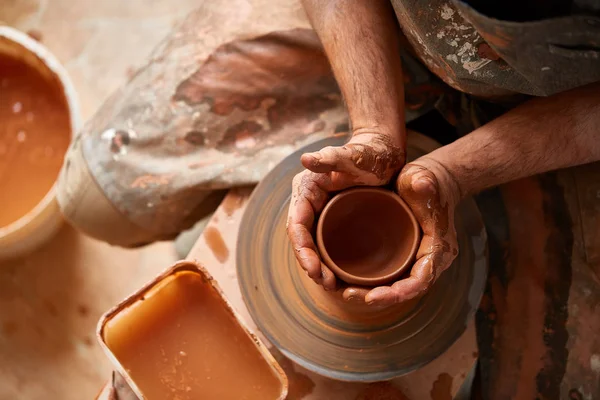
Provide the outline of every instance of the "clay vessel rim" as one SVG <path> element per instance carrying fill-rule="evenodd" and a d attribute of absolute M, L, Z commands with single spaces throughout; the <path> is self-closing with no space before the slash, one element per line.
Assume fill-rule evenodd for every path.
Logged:
<path fill-rule="evenodd" d="M 377 187 L 354 187 L 341 192 L 336 195 L 327 203 L 318 219 L 316 234 L 317 245 L 320 255 L 324 262 L 332 271 L 337 277 L 347 283 L 352 284 L 366 286 L 375 286 L 384 284 L 390 282 L 399 277 L 413 264 L 420 243 L 421 233 L 420 226 L 410 208 L 398 194 L 392 191 Z M 405 262 L 400 265 L 393 271 L 385 275 L 373 277 L 364 277 L 350 273 L 339 267 L 330 257 L 325 247 L 323 240 L 322 229 L 325 218 L 323 218 L 334 205 L 343 198 L 354 195 L 358 193 L 370 193 L 374 193 L 381 194 L 393 199 L 398 204 L 402 207 L 407 214 L 411 222 L 413 230 L 413 243 L 411 244 L 410 255 Z"/>

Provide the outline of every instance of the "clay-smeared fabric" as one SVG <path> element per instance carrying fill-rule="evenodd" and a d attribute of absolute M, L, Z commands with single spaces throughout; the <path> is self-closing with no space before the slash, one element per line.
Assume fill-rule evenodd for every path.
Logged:
<path fill-rule="evenodd" d="M 75 157 L 68 157 L 63 169 L 88 168 L 94 182 L 86 182 L 105 194 L 116 213 L 145 232 L 126 245 L 140 244 L 176 235 L 214 207 L 208 196 L 215 191 L 258 182 L 279 160 L 309 142 L 349 128 L 342 100 L 316 38 L 298 3 L 236 0 L 200 7 L 156 49 L 148 63 L 101 107 L 72 147 L 83 146 L 86 165 L 69 164 Z M 588 398 L 600 392 L 597 377 L 600 370 L 598 252 L 592 247 L 597 233 L 596 213 L 579 218 L 575 204 L 586 199 L 590 210 L 597 205 L 597 194 L 588 181 L 580 197 L 560 188 L 568 186 L 551 176 L 540 181 L 533 179 L 511 185 L 479 199 L 490 239 L 491 277 L 478 320 L 484 395 L 493 399 L 511 398 L 517 393 L 529 398 Z M 547 35 L 529 35 L 537 23 L 518 24 L 485 15 L 461 1 L 433 1 L 425 7 L 418 1 L 392 0 L 406 38 L 402 41 L 421 62 L 403 54 L 407 119 L 435 106 L 454 124 L 465 114 L 453 93 L 430 75 L 429 70 L 451 87 L 476 96 L 497 100 L 510 96 L 510 105 L 524 98 L 513 94 L 546 95 L 598 78 L 600 68 L 582 68 L 599 63 L 592 36 L 598 33 L 597 17 L 571 18 L 566 26 L 579 29 L 586 26 L 592 37 L 570 35 L 557 18 L 545 22 Z M 356 158 L 356 164 L 378 176 L 381 165 Z M 220 258 L 231 257 L 220 243 L 215 249 Z M 522 46 L 527 40 L 539 46 L 530 52 Z M 475 106 L 467 119 L 481 119 Z M 536 217 L 531 223 L 522 219 L 527 213 Z M 316 195 L 315 204 L 327 200 Z M 574 66 L 586 71 L 573 73 Z M 348 296 L 365 296 L 352 291 Z M 560 58 L 559 63 L 544 64 Z"/>

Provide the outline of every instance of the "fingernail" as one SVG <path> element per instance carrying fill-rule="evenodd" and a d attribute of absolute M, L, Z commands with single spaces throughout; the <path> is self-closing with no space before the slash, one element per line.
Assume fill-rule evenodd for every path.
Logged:
<path fill-rule="evenodd" d="M 351 296 L 353 295 L 346 297 L 345 301 L 348 302 L 355 302 L 359 299 L 355 296 Z"/>
<path fill-rule="evenodd" d="M 322 155 L 320 153 L 316 152 L 317 153 L 312 153 L 310 154 L 313 158 L 317 160 L 321 160 L 322 159 Z"/>
<path fill-rule="evenodd" d="M 369 299 L 367 295 L 364 300 L 367 305 L 373 305 L 377 303 L 379 301 L 376 299 L 372 299 L 374 298 Z"/>

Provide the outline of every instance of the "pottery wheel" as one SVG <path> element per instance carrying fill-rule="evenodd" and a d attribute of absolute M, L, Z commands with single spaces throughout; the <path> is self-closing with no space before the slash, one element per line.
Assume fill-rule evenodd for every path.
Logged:
<path fill-rule="evenodd" d="M 249 311 L 257 325 L 269 341 L 296 363 L 319 374 L 335 379 L 349 381 L 374 381 L 387 380 L 410 372 L 435 359 L 453 344 L 465 330 L 477 307 L 484 289 L 487 266 L 487 244 L 484 226 L 475 203 L 471 198 L 462 202 L 456 210 L 456 224 L 460 253 L 451 267 L 443 273 L 427 295 L 411 304 L 377 312 L 363 309 L 348 311 L 339 294 L 330 294 L 309 280 L 297 264 L 285 228 L 290 197 L 292 177 L 303 169 L 300 163 L 300 154 L 346 143 L 347 137 L 332 137 L 307 146 L 283 160 L 254 190 L 241 223 L 237 249 L 237 271 L 241 291 Z M 410 132 L 408 139 L 408 159 L 413 160 L 433 150 L 440 145 L 425 136 Z"/>

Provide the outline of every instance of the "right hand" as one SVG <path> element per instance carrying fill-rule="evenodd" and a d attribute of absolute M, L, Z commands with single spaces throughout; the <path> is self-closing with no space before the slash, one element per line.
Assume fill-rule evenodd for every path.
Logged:
<path fill-rule="evenodd" d="M 430 154 L 413 161 L 405 166 L 398 177 L 396 186 L 399 194 L 411 209 L 417 220 L 423 233 L 414 264 L 411 268 L 409 276 L 388 285 L 376 287 L 365 295 L 365 302 L 372 305 L 387 306 L 403 302 L 424 295 L 444 271 L 449 268 L 458 253 L 458 245 L 454 220 L 455 208 L 462 196 L 458 182 L 445 166 L 434 158 Z"/>
<path fill-rule="evenodd" d="M 288 215 L 287 232 L 299 264 L 313 280 L 328 290 L 334 290 L 336 286 L 335 275 L 321 262 L 312 234 L 316 216 L 321 212 L 333 193 L 355 186 L 379 186 L 387 184 L 403 166 L 405 161 L 405 148 L 400 143 L 400 135 L 390 135 L 369 131 L 355 133 L 346 145 L 339 147 L 327 147 L 317 152 L 302 154 L 301 161 L 306 170 L 295 176 L 293 181 L 292 196 Z"/>

